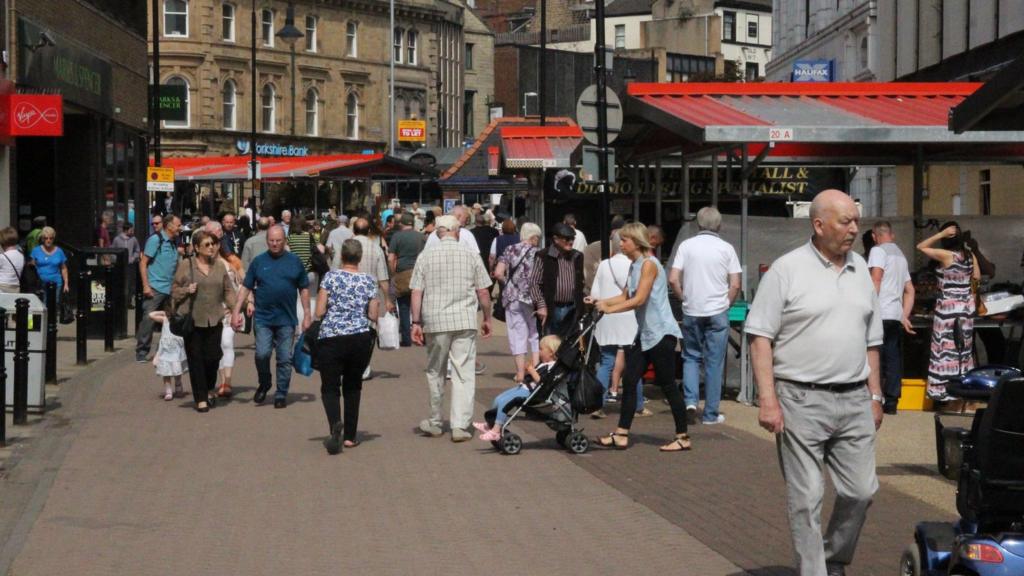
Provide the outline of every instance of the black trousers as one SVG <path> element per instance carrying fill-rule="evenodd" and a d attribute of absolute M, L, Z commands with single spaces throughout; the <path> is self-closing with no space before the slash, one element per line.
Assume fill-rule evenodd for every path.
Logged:
<path fill-rule="evenodd" d="M 881 363 L 882 387 L 886 406 L 895 406 L 901 396 L 902 376 L 902 323 L 897 320 L 883 320 L 884 338 L 880 356 Z"/>
<path fill-rule="evenodd" d="M 687 425 L 684 399 L 675 381 L 677 337 L 669 335 L 648 351 L 642 351 L 639 339 L 630 347 L 626 349 L 626 362 L 622 377 L 623 386 L 621 388 L 621 411 L 618 426 L 624 429 L 630 429 L 636 410 L 637 400 L 637 388 L 635 384 L 643 375 L 648 365 L 652 363 L 655 374 L 655 382 L 665 395 L 669 402 L 673 416 L 676 434 L 687 434 Z"/>
<path fill-rule="evenodd" d="M 191 333 L 185 339 L 186 354 L 189 366 L 189 376 L 193 398 L 196 403 L 206 401 L 209 393 L 216 385 L 219 363 L 222 356 L 222 351 L 220 343 L 223 327 L 218 324 L 210 327 L 195 327 Z"/>
<path fill-rule="evenodd" d="M 339 420 L 344 422 L 344 439 L 354 441 L 356 437 L 361 396 L 363 372 L 369 364 L 375 339 L 372 330 L 364 333 L 326 338 L 319 341 L 317 351 L 322 383 L 321 388 L 322 401 L 331 431 Z M 341 397 L 344 397 L 344 421 L 341 412 Z"/>

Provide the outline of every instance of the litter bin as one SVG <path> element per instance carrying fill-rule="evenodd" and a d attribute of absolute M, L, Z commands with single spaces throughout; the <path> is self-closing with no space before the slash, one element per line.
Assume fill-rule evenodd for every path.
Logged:
<path fill-rule="evenodd" d="M 29 302 L 28 348 L 29 353 L 27 409 L 33 413 L 43 412 L 45 401 L 45 363 L 47 310 L 41 299 L 34 294 L 8 294 L 0 293 L 0 306 L 5 309 L 5 360 L 7 378 L 6 387 L 6 406 L 13 408 L 14 400 L 14 367 L 16 328 L 15 322 L 16 300 L 26 298 Z"/>
<path fill-rule="evenodd" d="M 91 274 L 91 302 L 88 314 L 89 320 L 87 338 L 92 339 L 103 339 L 105 318 L 104 301 L 108 290 L 113 300 L 112 305 L 114 339 L 123 339 L 127 337 L 128 304 L 126 300 L 125 281 L 128 267 L 127 262 L 128 251 L 122 248 L 84 248 L 79 251 L 79 270 L 89 270 Z M 109 279 L 111 286 L 107 286 L 108 279 L 105 268 L 109 265 L 114 268 Z"/>

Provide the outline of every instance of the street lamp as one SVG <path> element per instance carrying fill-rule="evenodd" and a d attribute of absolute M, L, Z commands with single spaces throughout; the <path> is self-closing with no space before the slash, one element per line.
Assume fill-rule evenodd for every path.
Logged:
<path fill-rule="evenodd" d="M 291 67 L 291 134 L 295 136 L 296 92 L 296 80 L 295 76 L 296 68 L 295 44 L 299 39 L 304 37 L 304 34 L 294 26 L 294 5 L 289 2 L 286 14 L 285 24 L 275 35 L 290 47 Z"/>

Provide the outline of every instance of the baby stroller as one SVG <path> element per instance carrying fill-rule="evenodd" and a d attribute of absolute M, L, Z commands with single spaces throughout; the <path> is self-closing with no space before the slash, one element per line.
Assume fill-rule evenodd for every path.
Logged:
<path fill-rule="evenodd" d="M 601 314 L 595 310 L 582 317 L 568 336 L 564 338 L 556 354 L 555 362 L 528 397 L 514 400 L 504 407 L 508 417 L 501 429 L 501 440 L 492 442 L 493 446 L 504 454 L 513 455 L 520 453 L 523 444 L 520 436 L 508 428 L 522 417 L 542 421 L 556 433 L 556 441 L 574 454 L 583 454 L 589 449 L 589 441 L 579 424 L 579 415 L 590 413 L 602 407 L 604 390 L 594 375 L 594 365 L 599 357 L 593 335 L 594 329 Z M 493 425 L 494 411 L 486 415 L 488 421 Z"/>
<path fill-rule="evenodd" d="M 943 434 L 941 439 L 950 445 L 940 445 L 939 464 L 948 477 L 957 479 L 956 505 L 961 518 L 956 523 L 922 522 L 916 526 L 914 541 L 902 555 L 899 574 L 907 576 L 970 575 L 978 576 L 1024 574 L 1024 380 L 1019 371 L 1014 370 L 1004 373 L 994 387 L 986 391 L 979 387 L 969 388 L 957 380 L 946 386 L 953 396 L 988 401 L 988 406 L 976 412 L 969 432 L 957 435 Z M 958 470 L 950 464 L 960 463 Z"/>

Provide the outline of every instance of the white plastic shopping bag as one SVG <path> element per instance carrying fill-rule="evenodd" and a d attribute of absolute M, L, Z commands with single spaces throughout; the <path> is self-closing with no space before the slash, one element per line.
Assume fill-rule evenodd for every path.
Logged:
<path fill-rule="evenodd" d="M 388 312 L 377 320 L 378 338 L 378 345 L 380 349 L 387 350 L 398 349 L 400 345 L 399 320 L 394 314 Z"/>

